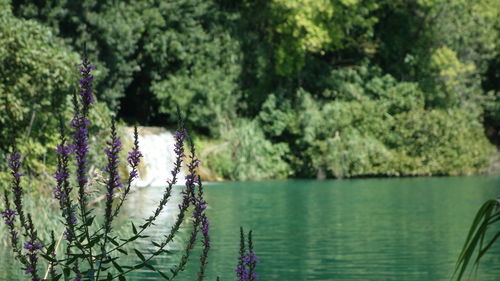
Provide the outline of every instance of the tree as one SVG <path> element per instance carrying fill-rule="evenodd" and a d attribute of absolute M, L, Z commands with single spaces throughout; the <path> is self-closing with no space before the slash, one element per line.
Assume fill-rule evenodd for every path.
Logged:
<path fill-rule="evenodd" d="M 2 0 L 0 4 L 0 113 L 0 152 L 3 160 L 12 143 L 23 143 L 18 149 L 29 156 L 28 169 L 32 172 L 39 173 L 43 171 L 46 163 L 54 163 L 55 159 L 45 158 L 46 152 L 57 141 L 54 134 L 58 129 L 58 123 L 57 115 L 63 116 L 67 103 L 67 97 L 76 90 L 76 85 L 73 81 L 77 74 L 76 68 L 79 56 L 73 52 L 47 28 L 32 20 L 25 20 L 16 18 L 12 15 L 8 1 Z M 43 114 L 47 112 L 54 112 L 55 116 Z M 1 161 L 2 165 L 7 161 Z"/>

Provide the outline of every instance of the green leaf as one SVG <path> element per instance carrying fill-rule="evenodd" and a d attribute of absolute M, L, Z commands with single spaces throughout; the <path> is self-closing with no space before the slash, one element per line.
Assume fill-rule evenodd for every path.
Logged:
<path fill-rule="evenodd" d="M 132 223 L 132 230 L 134 235 L 138 235 L 136 234 L 138 233 L 136 228 L 133 222 Z"/>
<path fill-rule="evenodd" d="M 100 241 L 100 237 L 102 236 L 97 236 L 89 241 L 91 242 L 86 245 L 87 248 L 91 248 Z"/>
<path fill-rule="evenodd" d="M 138 236 L 134 236 L 129 239 L 125 241 L 130 242 L 134 241 L 139 238 Z"/>
<path fill-rule="evenodd" d="M 118 246 L 119 246 L 119 243 L 113 238 L 108 236 L 108 239 L 113 245 Z"/>
<path fill-rule="evenodd" d="M 154 271 L 155 271 L 157 270 L 153 267 L 155 266 L 150 265 L 152 264 L 145 263 L 145 267 L 146 267 Z"/>
<path fill-rule="evenodd" d="M 70 274 L 71 270 L 70 267 L 64 267 L 63 272 L 65 281 L 69 281 Z"/>
<path fill-rule="evenodd" d="M 87 238 L 83 235 L 81 235 L 79 239 L 79 242 L 82 243 L 83 243 L 83 241 Z M 78 248 L 78 245 L 77 246 Z"/>
<path fill-rule="evenodd" d="M 114 261 L 112 261 L 113 266 L 120 272 L 123 273 L 123 269 L 122 268 L 119 264 Z"/>
<path fill-rule="evenodd" d="M 95 217 L 88 217 L 86 222 L 85 225 L 87 226 L 91 226 L 93 222 L 94 218 Z"/>
<path fill-rule="evenodd" d="M 138 264 L 134 266 L 134 269 L 139 269 L 145 266 L 145 263 L 140 263 L 142 264 Z"/>
<path fill-rule="evenodd" d="M 57 262 L 57 260 L 50 256 L 45 254 L 41 254 L 42 257 L 47 260 L 51 262 Z"/>
<path fill-rule="evenodd" d="M 136 249 L 134 249 L 135 252 L 138 257 L 143 261 L 145 261 L 145 257 L 144 256 L 141 252 Z"/>
<path fill-rule="evenodd" d="M 120 248 L 117 248 L 116 250 L 125 255 L 128 255 L 128 252 Z"/>
<path fill-rule="evenodd" d="M 53 249 L 54 250 L 56 242 L 54 240 L 47 249 L 46 253 L 47 252 L 48 253 L 52 253 Z"/>
<path fill-rule="evenodd" d="M 475 262 L 478 263 L 479 261 L 482 257 L 491 247 L 500 236 L 500 232 L 497 232 L 495 236 L 490 241 L 487 245 L 487 246 L 481 249 Z"/>

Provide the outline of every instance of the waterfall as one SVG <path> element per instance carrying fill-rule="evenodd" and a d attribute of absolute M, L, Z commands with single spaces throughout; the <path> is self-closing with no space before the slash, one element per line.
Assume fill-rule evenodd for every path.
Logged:
<path fill-rule="evenodd" d="M 171 172 L 174 167 L 175 156 L 174 149 L 175 140 L 172 133 L 162 128 L 156 127 L 138 127 L 139 139 L 139 148 L 144 157 L 140 160 L 143 164 L 139 167 L 139 179 L 134 180 L 134 184 L 139 187 L 154 186 L 165 186 L 167 180 L 172 178 Z M 184 174 L 182 170 L 181 171 L 177 178 L 178 180 L 177 184 L 182 184 L 184 179 Z M 133 128 L 127 128 L 127 135 L 133 138 Z"/>

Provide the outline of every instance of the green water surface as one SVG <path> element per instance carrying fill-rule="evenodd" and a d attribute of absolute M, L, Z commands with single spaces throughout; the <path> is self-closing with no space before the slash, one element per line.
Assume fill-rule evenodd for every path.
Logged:
<path fill-rule="evenodd" d="M 236 280 L 234 272 L 239 245 L 239 226 L 254 230 L 255 251 L 261 261 L 256 268 L 261 280 L 285 281 L 302 280 L 371 280 L 419 281 L 449 280 L 466 234 L 475 213 L 485 200 L 500 194 L 500 176 L 482 177 L 333 180 L 325 181 L 297 180 L 268 182 L 235 182 L 206 184 L 206 198 L 209 204 L 208 214 L 211 222 L 212 249 L 210 255 L 206 280 L 214 280 L 217 275 L 223 280 Z M 117 224 L 125 224 L 149 216 L 162 193 L 161 187 L 150 187 L 135 193 L 127 203 L 124 215 L 118 220 Z M 480 267 L 477 281 L 500 281 L 500 247 L 495 246 Z M 160 237 L 168 232 L 169 221 L 175 218 L 179 196 L 177 189 L 168 210 L 160 219 L 157 228 L 150 232 L 152 239 Z M 0 250 L 0 276 L 10 276 L 6 280 L 22 280 L 12 274 L 18 267 L 11 262 L 10 255 L 3 246 Z M 160 280 L 154 273 L 145 269 L 130 276 L 127 280 Z M 197 269 L 195 263 L 175 280 L 193 280 Z M 181 250 L 188 228 L 184 228 L 183 233 L 170 249 L 175 253 Z M 173 258 L 163 258 L 154 263 L 165 270 L 176 262 Z M 149 241 L 136 246 L 145 251 L 151 248 Z M 198 261 L 198 247 L 192 257 L 193 263 Z M 133 262 L 135 258 L 130 255 L 128 262 Z"/>

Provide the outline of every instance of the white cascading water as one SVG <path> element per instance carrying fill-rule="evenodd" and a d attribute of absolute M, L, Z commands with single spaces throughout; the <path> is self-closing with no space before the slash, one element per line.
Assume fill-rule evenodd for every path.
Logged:
<path fill-rule="evenodd" d="M 174 167 L 175 156 L 174 148 L 175 140 L 172 133 L 162 128 L 154 127 L 138 127 L 139 139 L 139 149 L 144 157 L 140 159 L 144 165 L 140 168 L 139 175 L 139 179 L 134 180 L 134 184 L 139 187 L 156 186 L 165 186 L 167 180 L 172 178 L 171 172 Z M 182 183 L 184 176 L 182 169 L 180 173 L 177 177 L 178 181 L 177 184 Z M 133 129 L 127 128 L 128 135 L 133 138 Z"/>
<path fill-rule="evenodd" d="M 175 140 L 173 134 L 169 131 L 165 129 L 157 127 L 138 127 L 139 143 L 139 149 L 143 155 L 139 169 L 139 178 L 134 180 L 133 185 L 142 189 L 127 198 L 128 207 L 134 210 L 134 215 L 138 218 L 143 218 L 151 216 L 155 211 L 161 199 L 167 185 L 167 180 L 172 178 L 171 172 L 174 167 L 174 163 L 176 156 L 174 149 Z M 179 210 L 178 206 L 182 200 L 181 189 L 174 189 L 170 196 L 169 201 L 155 221 L 158 225 L 150 228 L 144 233 L 150 235 L 156 239 L 162 239 L 166 229 L 170 229 L 176 219 Z M 172 251 L 179 251 L 184 248 L 182 241 L 173 240 L 166 249 Z M 185 175 L 183 169 L 180 172 L 177 176 L 177 185 L 184 185 Z M 127 126 L 126 131 L 127 138 L 133 141 L 133 128 Z M 172 265 L 172 261 L 165 261 L 164 269 Z"/>

